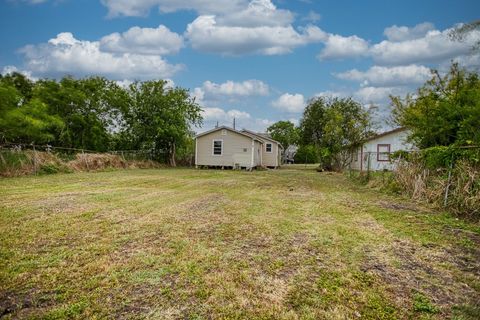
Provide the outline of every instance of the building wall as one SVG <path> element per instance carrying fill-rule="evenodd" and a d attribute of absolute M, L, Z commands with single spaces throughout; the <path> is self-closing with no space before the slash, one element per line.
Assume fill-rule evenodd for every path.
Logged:
<path fill-rule="evenodd" d="M 278 160 L 279 147 L 277 143 L 264 139 L 265 143 L 263 145 L 262 153 L 263 161 L 263 165 L 266 166 L 271 167 L 275 167 L 280 165 L 280 161 L 279 163 Z M 266 145 L 269 143 L 273 144 L 272 145 L 272 152 L 267 154 L 266 149 Z"/>
<path fill-rule="evenodd" d="M 381 155 L 379 160 L 378 149 L 378 145 L 390 145 L 390 153 L 401 150 L 406 150 L 406 151 L 414 149 L 414 147 L 411 143 L 405 142 L 409 131 L 403 130 L 405 131 L 394 132 L 368 141 L 354 153 L 351 165 L 352 169 L 366 171 L 368 167 L 373 171 L 388 170 L 393 170 L 396 164 L 392 161 L 381 161 Z"/>
<path fill-rule="evenodd" d="M 254 162 L 255 166 L 261 166 L 262 164 L 262 151 L 263 145 L 258 141 L 254 141 Z"/>
<path fill-rule="evenodd" d="M 222 129 L 197 138 L 196 141 L 196 165 L 227 166 L 233 166 L 237 165 L 243 167 L 251 167 L 252 159 L 252 139 L 229 130 L 225 130 L 226 135 L 222 135 Z M 223 140 L 223 155 L 213 155 L 213 141 L 216 139 Z"/>

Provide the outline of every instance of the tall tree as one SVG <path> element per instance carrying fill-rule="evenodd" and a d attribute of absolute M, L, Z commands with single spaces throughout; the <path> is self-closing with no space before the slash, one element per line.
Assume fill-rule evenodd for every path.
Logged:
<path fill-rule="evenodd" d="M 390 97 L 393 108 L 393 121 L 399 125 L 407 127 L 411 133 L 410 138 L 419 148 L 426 148 L 434 146 L 446 146 L 454 144 L 458 145 L 475 144 L 480 145 L 480 83 L 479 74 L 472 72 L 468 72 L 454 63 L 447 74 L 442 76 L 438 71 L 433 71 L 432 78 L 419 89 L 415 95 L 407 95 L 403 100 L 399 97 Z"/>
<path fill-rule="evenodd" d="M 151 150 L 158 156 L 165 152 L 168 156 L 169 162 L 172 166 L 176 165 L 175 159 L 176 149 L 185 145 L 188 141 L 188 137 L 193 135 L 190 127 L 200 124 L 202 120 L 200 107 L 189 94 L 187 90 L 182 88 L 170 88 L 164 80 L 157 81 L 137 82 L 129 86 L 130 104 L 130 108 L 125 117 L 131 142 L 139 148 L 146 150 Z"/>
<path fill-rule="evenodd" d="M 44 143 L 52 141 L 54 137 L 53 131 L 64 126 L 63 122 L 59 117 L 49 114 L 47 105 L 35 98 L 29 100 L 7 79 L 3 78 L 0 82 L 0 141 L 22 143 Z"/>
<path fill-rule="evenodd" d="M 52 80 L 39 80 L 35 86 L 33 96 L 48 104 L 50 113 L 61 117 L 65 123 L 64 127 L 55 134 L 55 143 L 59 146 L 94 150 L 99 151 L 106 151 L 109 146 L 112 128 L 120 123 L 118 119 L 127 102 L 125 92 L 112 81 L 99 77 L 94 77 L 82 79 L 75 79 L 71 77 L 65 77 L 59 82 Z"/>
<path fill-rule="evenodd" d="M 279 142 L 286 148 L 290 145 L 294 144 L 298 144 L 300 136 L 299 135 L 299 131 L 292 122 L 288 121 L 278 121 L 272 125 L 267 128 L 267 132 L 270 134 L 273 139 Z"/>
<path fill-rule="evenodd" d="M 318 148 L 320 157 L 321 164 L 325 170 L 341 170 L 348 160 L 349 154 L 347 149 L 356 147 L 367 137 L 371 134 L 371 125 L 369 113 L 363 108 L 361 104 L 350 98 L 332 98 L 318 97 L 309 101 L 300 123 L 301 139 L 303 145 L 313 145 Z"/>

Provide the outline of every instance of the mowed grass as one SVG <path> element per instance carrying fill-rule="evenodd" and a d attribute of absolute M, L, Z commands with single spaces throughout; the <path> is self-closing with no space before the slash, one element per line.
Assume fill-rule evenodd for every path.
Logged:
<path fill-rule="evenodd" d="M 133 170 L 26 177 L 0 180 L 0 317 L 7 319 L 329 319 L 477 319 L 480 315 L 480 229 L 478 224 L 463 222 L 446 214 L 419 207 L 403 199 L 379 193 L 353 184 L 340 174 L 317 173 L 310 168 L 292 167 L 283 170 L 250 172 L 181 169 Z"/>

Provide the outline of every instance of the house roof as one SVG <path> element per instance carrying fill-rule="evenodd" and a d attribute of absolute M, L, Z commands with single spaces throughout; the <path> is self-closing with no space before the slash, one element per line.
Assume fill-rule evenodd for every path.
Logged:
<path fill-rule="evenodd" d="M 404 127 L 401 127 L 380 133 L 369 138 L 365 140 L 365 142 L 368 141 L 374 140 L 381 137 L 388 135 L 393 133 L 400 132 L 407 130 L 408 129 Z"/>
<path fill-rule="evenodd" d="M 225 129 L 238 134 L 245 136 L 261 143 L 264 143 L 264 141 L 248 134 L 234 129 L 226 126 L 221 126 L 217 127 L 199 134 L 195 136 L 195 138 L 199 138 L 200 137 L 211 133 L 220 130 Z"/>
<path fill-rule="evenodd" d="M 271 141 L 277 143 L 283 150 L 284 148 L 281 143 L 271 138 L 268 134 L 264 133 L 257 133 L 250 131 L 246 129 L 243 129 L 242 132 L 244 132 L 250 135 L 252 135 L 261 139 L 263 139 Z"/>

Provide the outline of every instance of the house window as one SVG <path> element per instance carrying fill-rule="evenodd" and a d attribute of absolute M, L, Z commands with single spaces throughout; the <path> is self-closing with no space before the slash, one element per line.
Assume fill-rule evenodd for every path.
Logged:
<path fill-rule="evenodd" d="M 222 135 L 227 135 L 227 130 L 226 129 L 222 129 L 221 134 Z"/>
<path fill-rule="evenodd" d="M 266 146 L 266 152 L 268 153 L 272 153 L 272 145 L 271 143 L 267 143 Z"/>
<path fill-rule="evenodd" d="M 223 140 L 213 140 L 213 155 L 221 156 L 223 153 Z"/>
<path fill-rule="evenodd" d="M 390 144 L 377 144 L 377 161 L 390 161 L 390 156 L 389 158 L 390 152 Z"/>

